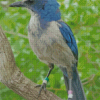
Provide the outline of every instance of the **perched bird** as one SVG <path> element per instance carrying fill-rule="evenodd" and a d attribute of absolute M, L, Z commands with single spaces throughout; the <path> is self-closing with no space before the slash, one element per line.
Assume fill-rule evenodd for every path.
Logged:
<path fill-rule="evenodd" d="M 70 27 L 61 20 L 61 14 L 59 9 L 59 5 L 56 0 L 24 0 L 22 1 L 16 2 L 10 5 L 10 7 L 27 7 L 31 15 L 31 17 L 28 28 L 28 33 L 29 41 L 33 51 L 41 61 L 47 64 L 48 64 L 49 68 L 50 68 L 49 72 L 42 85 L 41 86 L 39 93 L 40 94 L 42 89 L 46 90 L 46 86 L 48 79 L 49 76 L 51 72 L 54 67 L 54 64 L 58 66 L 61 70 L 63 73 L 64 79 L 68 94 L 68 100 L 86 100 L 82 86 L 80 80 L 77 69 L 78 57 L 78 50 L 76 42 Z M 38 86 L 40 86 L 39 84 Z"/>

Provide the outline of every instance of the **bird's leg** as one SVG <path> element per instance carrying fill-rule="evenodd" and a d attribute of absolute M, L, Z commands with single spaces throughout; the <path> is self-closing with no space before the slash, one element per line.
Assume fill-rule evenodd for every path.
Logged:
<path fill-rule="evenodd" d="M 50 68 L 48 73 L 47 76 L 48 78 L 50 74 L 54 67 L 54 64 L 51 63 L 47 66 Z"/>
<path fill-rule="evenodd" d="M 43 84 L 42 85 L 38 85 L 35 87 L 40 87 L 39 94 L 40 95 L 43 88 L 46 94 L 46 87 L 47 83 L 49 80 L 49 78 L 48 78 L 50 74 L 54 67 L 54 64 L 51 63 L 47 66 L 50 68 L 48 73 L 46 77 L 43 81 Z"/>
<path fill-rule="evenodd" d="M 73 76 L 73 72 L 72 67 L 68 67 L 70 68 L 67 68 L 68 76 L 68 80 L 69 78 L 68 83 L 68 88 L 69 86 L 68 91 L 68 97 L 69 99 L 68 100 L 72 98 L 73 98 L 72 83 Z"/>
<path fill-rule="evenodd" d="M 69 82 L 69 87 L 68 94 L 68 98 L 73 98 L 73 94 L 72 87 L 72 79 L 70 77 Z"/>

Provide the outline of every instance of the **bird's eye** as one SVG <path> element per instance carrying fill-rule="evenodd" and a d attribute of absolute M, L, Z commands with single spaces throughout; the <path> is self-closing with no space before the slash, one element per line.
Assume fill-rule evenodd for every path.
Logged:
<path fill-rule="evenodd" d="M 43 5 L 42 8 L 44 11 L 44 6 L 46 5 Z"/>

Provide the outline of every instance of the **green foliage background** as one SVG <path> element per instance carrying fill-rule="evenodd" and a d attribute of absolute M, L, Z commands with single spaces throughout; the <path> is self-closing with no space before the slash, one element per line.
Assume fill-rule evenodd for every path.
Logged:
<path fill-rule="evenodd" d="M 100 100 L 100 0 L 58 0 L 58 1 L 61 5 L 60 9 L 62 14 L 62 18 L 71 28 L 75 36 L 78 46 L 79 54 L 79 58 L 78 69 L 80 77 L 82 81 L 85 92 L 87 99 L 88 100 Z M 30 47 L 28 39 L 26 38 L 28 33 L 28 24 L 30 17 L 30 15 L 28 11 L 24 8 L 9 8 L 9 6 L 8 5 L 19 0 L 12 0 L 4 2 L 6 0 L 0 0 L 0 24 L 2 27 L 11 45 L 11 47 L 13 51 L 16 62 L 16 64 L 24 74 L 27 77 L 33 81 L 38 84 L 42 84 L 42 80 L 44 79 L 47 74 L 48 69 L 47 65 L 39 61 L 39 60 L 33 52 L 31 48 Z M 47 86 L 47 89 L 53 92 L 64 100 L 66 100 L 67 96 L 66 90 L 65 88 L 64 81 L 62 73 L 59 68 L 55 66 L 55 67 L 50 76 L 50 80 Z M 0 100 L 25 100 L 25 99 L 16 94 L 1 83 L 0 84 Z"/>

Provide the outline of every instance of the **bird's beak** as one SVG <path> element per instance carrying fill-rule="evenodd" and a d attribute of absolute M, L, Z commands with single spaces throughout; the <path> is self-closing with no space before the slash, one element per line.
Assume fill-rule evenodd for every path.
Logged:
<path fill-rule="evenodd" d="M 12 4 L 8 6 L 12 7 L 26 7 L 25 3 L 21 1 L 13 3 Z"/>

